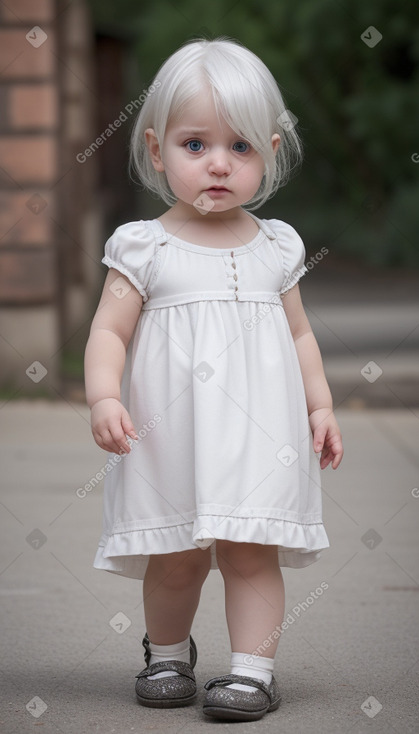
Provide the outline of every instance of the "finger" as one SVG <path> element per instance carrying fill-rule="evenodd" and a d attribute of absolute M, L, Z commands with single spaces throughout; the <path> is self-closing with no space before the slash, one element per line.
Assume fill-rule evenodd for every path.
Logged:
<path fill-rule="evenodd" d="M 332 464 L 332 468 L 335 469 L 339 466 L 343 457 L 343 449 L 342 449 L 335 454 Z"/>
<path fill-rule="evenodd" d="M 340 439 L 338 439 L 331 445 L 324 449 L 321 459 L 321 469 L 326 468 L 332 461 L 332 468 L 335 469 L 339 466 L 343 455 L 343 450 L 342 443 Z"/>
<path fill-rule="evenodd" d="M 129 452 L 129 446 L 126 442 L 126 437 L 118 423 L 113 426 L 104 426 L 99 429 L 96 429 L 96 434 L 99 440 L 97 442 L 102 449 L 111 452 L 120 454 Z"/>
<path fill-rule="evenodd" d="M 331 452 L 333 456 L 332 468 L 335 469 L 339 466 L 343 456 L 343 447 L 342 440 L 340 435 L 335 435 L 332 440 L 330 447 Z"/>
<path fill-rule="evenodd" d="M 131 447 L 127 440 L 127 436 L 120 423 L 119 422 L 110 426 L 110 431 L 112 438 L 114 444 L 117 452 L 130 453 Z"/>
<path fill-rule="evenodd" d="M 120 453 L 120 448 L 118 442 L 114 438 L 110 429 L 105 429 L 102 433 L 103 448 L 108 451 L 114 453 Z"/>
<path fill-rule="evenodd" d="M 323 449 L 327 432 L 327 428 L 320 426 L 316 427 L 313 437 L 314 452 L 319 453 Z"/>
<path fill-rule="evenodd" d="M 100 433 L 98 432 L 94 432 L 94 437 L 97 444 L 101 449 L 110 452 L 114 452 L 115 448 L 113 444 L 112 439 L 109 432 L 104 432 Z"/>
<path fill-rule="evenodd" d="M 333 455 L 331 452 L 329 447 L 326 447 L 323 451 L 320 460 L 320 465 L 321 469 L 325 469 L 330 463 L 332 461 Z"/>
<path fill-rule="evenodd" d="M 92 432 L 94 439 L 96 443 L 101 449 L 106 450 L 105 441 L 102 431 L 96 428 L 92 428 Z"/>
<path fill-rule="evenodd" d="M 126 434 L 135 440 L 138 440 L 138 435 L 137 435 L 133 424 L 128 412 L 127 412 L 123 414 L 122 419 L 122 426 L 125 433 Z"/>

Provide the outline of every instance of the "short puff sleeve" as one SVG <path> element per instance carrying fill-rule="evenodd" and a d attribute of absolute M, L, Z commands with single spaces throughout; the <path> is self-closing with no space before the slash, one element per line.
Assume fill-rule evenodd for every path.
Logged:
<path fill-rule="evenodd" d="M 282 255 L 284 275 L 284 279 L 279 292 L 282 296 L 293 287 L 308 270 L 304 264 L 306 255 L 305 247 L 301 238 L 295 229 L 290 225 L 283 221 L 274 219 L 269 221 L 270 226 L 276 235 L 278 244 Z"/>
<path fill-rule="evenodd" d="M 118 227 L 105 244 L 105 254 L 101 262 L 110 268 L 114 268 L 127 277 L 128 279 L 141 294 L 145 303 L 149 299 L 150 293 L 150 287 L 157 274 L 158 260 L 158 245 L 151 227 L 148 227 L 145 221 L 141 220 L 136 222 L 131 222 Z"/>

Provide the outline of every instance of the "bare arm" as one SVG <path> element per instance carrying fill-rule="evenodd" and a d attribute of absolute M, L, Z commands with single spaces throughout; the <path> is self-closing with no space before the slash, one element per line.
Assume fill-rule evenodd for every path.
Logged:
<path fill-rule="evenodd" d="M 333 403 L 331 393 L 324 372 L 322 360 L 319 348 L 313 333 L 302 303 L 298 284 L 283 296 L 283 304 L 295 345 L 300 365 L 305 391 L 310 424 L 313 434 L 314 448 L 316 452 L 322 450 L 321 463 L 321 468 L 325 468 L 331 461 L 335 470 L 339 464 L 343 455 L 342 441 L 340 431 L 333 412 Z"/>
<path fill-rule="evenodd" d="M 111 268 L 108 273 L 97 310 L 92 322 L 90 333 L 85 352 L 85 373 L 86 399 L 91 411 L 92 432 L 96 441 L 101 448 L 117 452 L 121 450 L 129 452 L 130 448 L 126 440 L 126 435 L 136 438 L 135 430 L 128 413 L 120 402 L 120 385 L 126 357 L 126 350 L 141 312 L 142 297 L 125 276 Z M 117 278 L 125 281 L 122 289 L 111 289 Z"/>

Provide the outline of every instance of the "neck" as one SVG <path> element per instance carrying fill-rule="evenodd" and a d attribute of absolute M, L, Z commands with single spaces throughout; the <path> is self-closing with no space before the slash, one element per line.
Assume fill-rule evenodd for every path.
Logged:
<path fill-rule="evenodd" d="M 192 205 L 186 204 L 179 199 L 174 206 L 169 210 L 171 219 L 180 222 L 198 222 L 204 226 L 208 225 L 212 226 L 217 223 L 221 223 L 232 222 L 242 220 L 247 217 L 247 213 L 239 206 L 232 209 L 220 212 L 216 212 L 210 211 L 204 214 L 199 211 Z"/>

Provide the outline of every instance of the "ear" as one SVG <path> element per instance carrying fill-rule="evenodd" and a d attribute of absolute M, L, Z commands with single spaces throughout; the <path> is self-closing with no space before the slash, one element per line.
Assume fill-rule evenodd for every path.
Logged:
<path fill-rule="evenodd" d="M 163 162 L 161 156 L 160 148 L 156 134 L 152 128 L 145 129 L 145 141 L 147 146 L 149 150 L 151 160 L 154 167 L 156 171 L 163 172 L 164 168 Z"/>
<path fill-rule="evenodd" d="M 273 134 L 271 139 L 273 151 L 275 155 L 276 154 L 280 143 L 280 138 L 279 134 L 275 133 L 276 134 Z"/>

